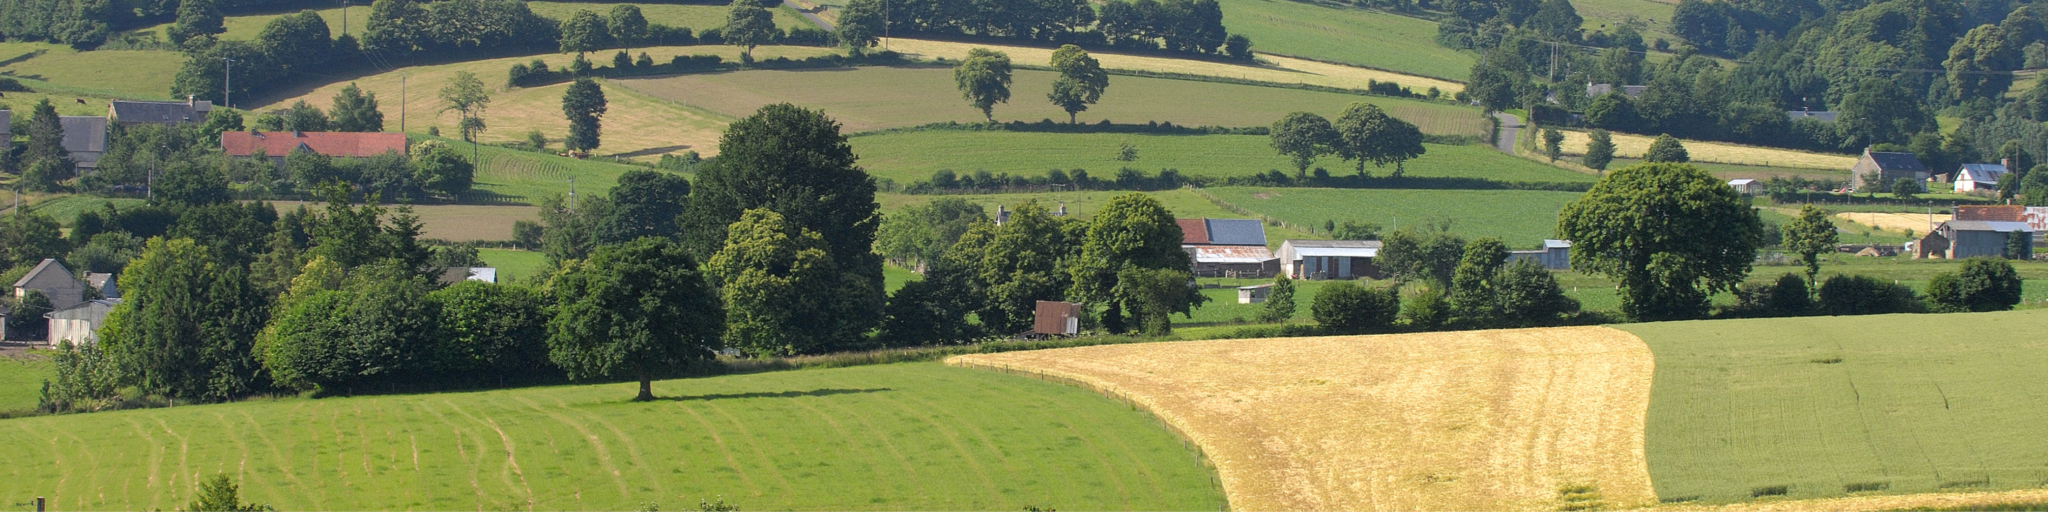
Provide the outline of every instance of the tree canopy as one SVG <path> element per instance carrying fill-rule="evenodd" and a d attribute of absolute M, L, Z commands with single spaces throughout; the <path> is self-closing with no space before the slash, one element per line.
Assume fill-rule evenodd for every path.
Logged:
<path fill-rule="evenodd" d="M 1007 102 L 1011 95 L 1010 88 L 1012 82 L 1011 62 L 1007 55 L 1001 52 L 982 48 L 973 48 L 954 70 L 956 84 L 962 95 L 971 105 L 984 113 L 985 119 L 992 121 L 992 109 L 995 104 Z"/>
<path fill-rule="evenodd" d="M 557 301 L 558 314 L 548 323 L 550 358 L 576 380 L 629 375 L 641 383 L 636 400 L 652 400 L 651 380 L 657 375 L 672 372 L 687 362 L 712 358 L 721 343 L 720 334 L 725 331 L 725 311 L 715 290 L 699 271 L 696 263 L 677 242 L 646 237 L 629 243 L 599 247 L 589 258 L 558 273 L 550 284 Z"/>
<path fill-rule="evenodd" d="M 602 89 L 596 82 L 588 78 L 578 78 L 566 89 L 562 98 L 562 110 L 569 123 L 568 135 L 564 140 L 565 147 L 572 151 L 590 151 L 600 146 L 601 119 L 608 109 L 606 98 Z"/>
<path fill-rule="evenodd" d="M 1602 274 L 1621 280 L 1623 312 L 1638 320 L 1694 319 L 1707 313 L 1709 293 L 1729 291 L 1747 275 L 1763 237 L 1762 223 L 1748 201 L 1721 180 L 1689 164 L 1642 164 L 1615 170 L 1595 184 L 1591 190 L 1561 210 L 1557 231 L 1560 238 L 1573 240 L 1572 266 L 1583 271 Z"/>
<path fill-rule="evenodd" d="M 1110 83 L 1108 75 L 1100 66 L 1099 62 L 1078 46 L 1069 44 L 1062 46 L 1053 53 L 1050 65 L 1059 75 L 1055 80 L 1048 97 L 1051 102 L 1059 106 L 1070 115 L 1070 124 L 1076 123 L 1076 115 L 1098 101 Z"/>

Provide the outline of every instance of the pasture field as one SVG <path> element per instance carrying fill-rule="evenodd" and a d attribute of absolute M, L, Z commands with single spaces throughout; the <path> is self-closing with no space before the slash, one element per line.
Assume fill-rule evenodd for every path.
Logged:
<path fill-rule="evenodd" d="M 1098 59 L 1105 69 L 1141 71 L 1217 77 L 1287 84 L 1304 84 L 1364 90 L 1374 81 L 1398 83 L 1421 95 L 1434 86 L 1448 96 L 1464 89 L 1463 83 L 1386 71 L 1271 55 L 1260 56 L 1262 63 L 1250 64 L 1090 51 L 1090 55 Z M 943 58 L 957 61 L 964 59 L 971 48 L 986 48 L 1005 52 L 1015 63 L 1043 67 L 1049 63 L 1053 48 L 982 44 L 894 38 L 887 41 L 893 51 L 923 58 Z"/>
<path fill-rule="evenodd" d="M 1173 316 L 1174 326 L 1177 331 L 1183 326 L 1192 327 L 1257 323 L 1257 315 L 1265 309 L 1265 303 L 1239 304 L 1236 287 L 1274 282 L 1272 279 L 1199 278 L 1199 282 L 1204 286 L 1215 285 L 1215 288 L 1203 288 L 1200 292 L 1211 300 L 1192 311 L 1192 317 Z M 1336 281 L 1294 280 L 1296 309 L 1290 321 L 1310 321 L 1312 317 L 1310 307 L 1313 303 L 1314 294 L 1324 286 Z"/>
<path fill-rule="evenodd" d="M 879 194 L 877 200 L 885 215 L 913 205 L 925 204 L 938 197 L 958 198 L 981 205 L 989 215 L 993 216 L 998 206 L 1013 208 L 1028 200 L 1037 200 L 1050 209 L 1057 209 L 1060 204 L 1064 203 L 1070 216 L 1086 220 L 1100 207 L 1116 196 L 1134 192 L 1122 191 L 1060 191 L 1032 193 L 936 195 Z M 1218 206 L 1189 188 L 1162 191 L 1140 192 L 1158 200 L 1177 217 L 1242 218 L 1246 217 Z M 1284 239 L 1316 239 L 1325 237 L 1286 227 L 1267 225 L 1266 232 L 1269 247 L 1277 248 Z"/>
<path fill-rule="evenodd" d="M 1855 164 L 1858 158 L 1854 156 L 1807 152 L 1785 149 L 1745 146 L 1728 143 L 1680 140 L 1693 161 L 1753 166 L 1840 170 L 1846 175 L 1846 170 Z M 1612 140 L 1616 147 L 1616 158 L 1641 158 L 1656 137 L 1622 133 L 1612 133 Z M 1561 143 L 1565 153 L 1574 156 L 1583 155 L 1589 141 L 1586 132 L 1562 130 L 1565 140 Z"/>
<path fill-rule="evenodd" d="M 1664 38 L 1675 43 L 1679 40 L 1669 32 L 1669 22 L 1675 10 L 1675 3 L 1656 0 L 1571 0 L 1571 4 L 1584 20 L 1583 29 L 1589 34 L 1595 31 L 1613 32 L 1619 25 L 1632 25 L 1643 36 L 1646 46 L 1658 38 Z"/>
<path fill-rule="evenodd" d="M 107 103 L 103 98 L 113 96 L 141 99 L 168 100 L 172 79 L 185 58 L 180 53 L 168 51 L 102 50 L 81 52 L 64 45 L 30 42 L 0 42 L 0 75 L 15 78 L 42 94 L 9 92 L 0 102 L 10 104 L 19 112 L 26 112 L 39 99 L 48 95 L 63 115 L 106 115 Z M 73 100 L 85 97 L 90 105 L 80 106 Z"/>
<path fill-rule="evenodd" d="M 247 106 L 259 111 L 285 108 L 300 99 L 324 109 L 332 104 L 332 97 L 349 82 L 377 96 L 385 116 L 385 130 L 420 134 L 436 126 L 446 135 L 456 136 L 457 113 L 442 110 L 447 105 L 437 94 L 459 70 L 471 72 L 492 88 L 492 100 L 483 116 L 489 128 L 478 137 L 483 143 L 524 142 L 529 130 L 539 129 L 558 150 L 568 126 L 560 110 L 560 99 L 568 83 L 530 88 L 501 89 L 510 65 L 541 59 L 553 67 L 567 66 L 574 55 L 546 54 L 404 68 L 332 83 L 298 88 Z M 617 80 L 604 81 L 609 111 L 604 117 L 601 144 L 595 154 L 653 161 L 664 153 L 695 150 L 707 156 L 716 153 L 716 144 L 727 119 L 717 114 L 657 100 L 622 88 Z M 678 55 L 719 55 L 728 60 L 738 59 L 737 47 L 714 45 L 634 49 L 634 56 L 643 50 L 660 63 Z M 783 56 L 798 58 L 834 53 L 824 48 L 774 46 L 756 49 L 756 56 L 765 59 Z M 608 63 L 609 53 L 592 58 Z"/>
<path fill-rule="evenodd" d="M 1232 135 L 1067 134 L 1026 132 L 983 132 L 934 130 L 863 135 L 849 138 L 864 167 L 878 177 L 886 177 L 904 185 L 929 179 L 935 171 L 944 169 L 970 174 L 977 171 L 1041 177 L 1050 169 L 1083 169 L 1097 179 L 1113 178 L 1119 169 L 1130 167 L 1154 176 L 1162 169 L 1176 169 L 1184 175 L 1210 177 L 1242 177 L 1277 169 L 1292 177 L 1296 172 L 1290 158 L 1277 154 L 1268 136 Z M 1407 176 L 1481 178 L 1506 181 L 1591 182 L 1597 178 L 1510 156 L 1483 145 L 1427 145 L 1423 156 L 1405 165 Z M 1330 155 L 1318 160 L 1313 167 L 1322 167 L 1339 176 L 1355 173 L 1354 163 Z M 1128 162 L 1116 160 L 1122 143 L 1136 147 L 1139 158 Z M 1388 175 L 1394 168 L 1367 166 L 1366 170 L 1376 176 Z"/>
<path fill-rule="evenodd" d="M 1453 50 L 1436 44 L 1437 24 L 1429 21 L 1372 10 L 1330 6 L 1287 0 L 1221 0 L 1224 22 L 1232 34 L 1244 34 L 1252 40 L 1254 51 L 1303 57 L 1460 82 L 1465 81 L 1476 58 L 1472 53 Z"/>
<path fill-rule="evenodd" d="M 695 32 L 705 29 L 724 27 L 727 10 L 726 6 L 702 5 L 649 4 L 633 3 L 642 9 L 643 16 L 651 23 L 690 28 Z M 221 38 L 231 40 L 254 40 L 268 23 L 280 16 L 299 13 L 301 8 L 233 15 L 224 18 L 225 31 Z M 611 8 L 631 2 L 606 3 L 537 1 L 528 3 L 529 9 L 540 16 L 564 21 L 578 10 L 587 9 L 606 17 Z M 360 37 L 370 14 L 370 5 L 365 4 L 347 9 L 347 26 L 349 33 Z M 330 34 L 337 37 L 343 34 L 342 8 L 337 7 L 315 9 L 328 26 Z M 778 28 L 807 26 L 808 22 L 782 9 L 770 9 Z M 162 40 L 169 41 L 164 31 L 170 24 L 165 23 L 132 31 L 139 33 L 154 33 Z"/>
<path fill-rule="evenodd" d="M 732 117 L 748 116 L 766 104 L 788 102 L 824 111 L 845 126 L 848 133 L 947 122 L 983 122 L 982 114 L 962 100 L 949 67 L 863 67 L 807 70 L 763 70 L 653 78 L 614 79 L 609 82 L 659 98 Z M 1103 120 L 1129 124 L 1156 121 L 1189 126 L 1267 126 L 1294 111 L 1312 111 L 1334 118 L 1353 102 L 1368 102 L 1387 108 L 1390 114 L 1417 124 L 1425 133 L 1482 136 L 1491 128 L 1476 109 L 1448 104 L 1370 96 L 1199 81 L 1124 76 L 1113 76 L 1100 102 L 1078 116 L 1080 123 L 1097 123 Z M 1065 122 L 1066 112 L 1045 100 L 1055 74 L 1048 71 L 1016 70 L 1010 103 L 997 105 L 993 111 L 996 120 L 1033 122 L 1044 119 Z"/>
<path fill-rule="evenodd" d="M 498 269 L 498 283 L 521 282 L 531 277 L 542 274 L 548 266 L 545 256 L 541 252 L 513 249 L 478 248 L 479 257 L 488 265 Z"/>
<path fill-rule="evenodd" d="M 1630 334 L 1601 326 L 1397 335 L 1202 341 L 1115 345 L 952 357 L 947 363 L 1069 380 L 1149 409 L 1195 441 L 1213 461 L 1233 507 L 1248 510 L 1556 510 L 1567 504 L 1562 489 L 1593 489 L 1595 506 L 1622 508 L 1656 502 L 1641 451 L 1643 418 L 1650 401 L 1653 364 L 1649 348 Z"/>
<path fill-rule="evenodd" d="M 1777 495 L 1800 500 L 1860 493 L 1916 493 L 2039 488 L 2048 478 L 2048 440 L 2040 435 L 2048 400 L 2048 340 L 2038 334 L 2048 327 L 2048 310 L 1999 313 L 1802 318 L 1631 324 L 1617 327 L 1640 336 L 1656 354 L 1656 384 L 1651 395 L 1644 448 L 1657 496 L 1666 501 L 1728 502 Z"/>
<path fill-rule="evenodd" d="M 225 32 L 220 35 L 222 40 L 254 40 L 272 20 L 287 15 L 295 14 L 307 9 L 297 8 L 282 9 L 264 9 L 259 12 L 240 13 L 223 17 Z M 347 32 L 359 38 L 366 27 L 370 11 L 368 4 L 347 8 Z M 313 10 L 326 22 L 330 36 L 337 37 L 343 34 L 343 9 L 338 6 Z M 130 31 L 136 33 L 153 33 L 162 41 L 169 42 L 166 32 L 169 22 Z"/>
<path fill-rule="evenodd" d="M 576 189 L 585 193 L 603 193 L 615 185 L 618 177 L 626 172 L 647 167 L 604 161 L 596 159 L 582 160 L 501 147 L 481 146 L 476 149 L 481 155 L 472 190 L 460 196 L 463 203 L 488 204 L 536 205 L 548 194 L 568 194 L 572 179 Z M 440 138 L 457 149 L 468 149 L 469 144 Z M 508 238 L 512 219 L 504 219 L 501 224 Z M 430 137 L 411 135 L 413 143 Z"/>
<path fill-rule="evenodd" d="M 512 225 L 517 220 L 539 221 L 539 208 L 534 206 L 502 205 L 416 204 L 410 205 L 423 227 L 421 238 L 446 240 L 452 242 L 475 241 L 503 241 L 512 239 Z M 281 212 L 304 205 L 315 210 L 324 209 L 324 203 L 297 201 L 272 201 L 276 208 Z M 390 212 L 403 205 L 395 204 L 381 205 Z"/>
<path fill-rule="evenodd" d="M 118 209 L 125 209 L 146 204 L 146 200 L 131 198 L 112 198 L 82 195 L 62 195 L 52 197 L 35 203 L 26 209 L 48 215 L 54 220 L 65 226 L 72 224 L 78 214 L 84 211 L 102 209 L 106 203 L 112 203 Z"/>
<path fill-rule="evenodd" d="M 48 350 L 10 347 L 0 353 L 0 411 L 13 411 L 37 408 L 39 402 L 42 383 L 55 378 L 55 370 Z"/>
<path fill-rule="evenodd" d="M 908 269 L 891 264 L 884 263 L 883 274 L 885 281 L 885 291 L 892 293 L 901 288 L 909 282 L 922 280 L 922 276 Z"/>
<path fill-rule="evenodd" d="M 54 509 L 154 509 L 180 506 L 193 498 L 194 479 L 224 472 L 239 481 L 244 499 L 288 510 L 451 509 L 639 509 L 652 502 L 673 510 L 719 496 L 747 510 L 1015 510 L 1029 506 L 1072 509 L 1203 510 L 1228 507 L 1200 458 L 1150 416 L 1082 389 L 996 373 L 917 363 L 658 381 L 655 403 L 629 403 L 634 383 L 547 387 L 485 392 L 279 400 L 3 420 L 21 441 L 0 457 L 8 469 L 0 493 L 49 496 Z"/>
<path fill-rule="evenodd" d="M 1341 222 L 1348 220 L 1376 223 L 1389 232 L 1398 226 L 1412 226 L 1449 221 L 1451 231 L 1467 238 L 1498 237 L 1513 248 L 1529 248 L 1554 235 L 1559 208 L 1580 196 L 1574 192 L 1510 190 L 1419 190 L 1218 187 L 1205 190 L 1219 199 L 1244 209 L 1295 225 L 1320 227 L 1327 221 Z"/>

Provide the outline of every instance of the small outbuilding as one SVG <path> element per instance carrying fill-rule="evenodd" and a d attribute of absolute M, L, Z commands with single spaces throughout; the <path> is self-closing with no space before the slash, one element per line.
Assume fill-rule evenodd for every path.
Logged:
<path fill-rule="evenodd" d="M 1383 247 L 1383 243 L 1378 241 L 1319 240 L 1287 240 L 1282 243 L 1279 258 L 1282 272 L 1294 279 L 1322 280 L 1327 279 L 1352 279 L 1361 277 L 1380 278 L 1381 274 L 1375 263 L 1378 251 Z"/>
<path fill-rule="evenodd" d="M 1766 189 L 1763 183 L 1754 179 L 1734 179 L 1727 183 L 1740 194 L 1747 195 L 1758 195 L 1764 193 Z"/>
<path fill-rule="evenodd" d="M 1949 259 L 1958 259 L 1981 256 L 2000 257 L 2005 254 L 2009 237 L 2015 232 L 2024 233 L 2031 240 L 2033 234 L 2032 230 L 2026 223 L 1999 221 L 1963 221 L 1951 220 L 1940 225 L 1936 232 L 1948 240 L 1949 246 L 1945 257 Z"/>
<path fill-rule="evenodd" d="M 1252 304 L 1265 302 L 1269 296 L 1274 285 L 1272 282 L 1263 284 L 1240 287 L 1238 289 L 1238 303 L 1243 304 Z"/>
<path fill-rule="evenodd" d="M 1520 251 L 1510 251 L 1508 261 L 1532 260 L 1547 269 L 1556 270 L 1567 270 L 1571 268 L 1570 257 L 1571 242 L 1563 240 L 1545 239 L 1541 249 Z"/>
<path fill-rule="evenodd" d="M 1077 303 L 1054 301 L 1036 301 L 1036 305 L 1032 335 L 1039 337 L 1070 337 L 1078 335 L 1081 306 Z"/>
<path fill-rule="evenodd" d="M 100 299 L 82 303 L 70 308 L 57 310 L 43 315 L 48 321 L 48 342 L 52 347 L 66 341 L 78 346 L 96 343 L 97 329 L 103 325 L 106 317 L 111 308 L 120 303 L 122 299 Z"/>

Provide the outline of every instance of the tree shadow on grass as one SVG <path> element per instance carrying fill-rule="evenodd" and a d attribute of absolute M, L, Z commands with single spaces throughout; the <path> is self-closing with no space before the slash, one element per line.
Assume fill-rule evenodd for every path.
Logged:
<path fill-rule="evenodd" d="M 836 395 L 873 393 L 894 391 L 890 388 L 875 388 L 871 389 L 820 389 L 805 391 L 761 392 L 725 394 L 713 394 L 678 396 L 657 396 L 656 401 L 703 401 L 729 399 L 758 398 L 777 398 L 818 397 Z"/>

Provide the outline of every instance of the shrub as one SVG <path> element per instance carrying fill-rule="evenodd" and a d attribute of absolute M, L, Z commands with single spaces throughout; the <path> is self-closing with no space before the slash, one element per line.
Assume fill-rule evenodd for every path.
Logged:
<path fill-rule="evenodd" d="M 1821 313 L 1829 315 L 1858 315 L 1925 312 L 1926 307 L 1919 296 L 1909 287 L 1861 275 L 1853 276 L 1837 275 L 1826 280 L 1818 291 Z"/>
<path fill-rule="evenodd" d="M 2010 310 L 2021 301 L 2022 281 L 2009 261 L 1989 258 L 1971 258 L 1964 261 L 1962 268 L 1955 272 L 1949 272 L 1938 275 L 1928 284 L 1927 295 L 1937 308 L 1946 312 L 1978 312 Z"/>
<path fill-rule="evenodd" d="M 1346 281 L 1327 285 L 1317 293 L 1312 306 L 1312 317 L 1326 330 L 1336 333 L 1358 333 L 1384 329 L 1391 325 L 1400 311 L 1400 301 L 1397 292 L 1392 289 L 1381 289 L 1369 288 L 1357 282 Z"/>
<path fill-rule="evenodd" d="M 1496 271 L 1494 281 L 1497 320 L 1506 326 L 1522 326 L 1555 325 L 1564 321 L 1567 316 L 1579 312 L 1581 305 L 1576 299 L 1566 296 L 1550 271 L 1531 260 L 1522 260 L 1507 264 Z"/>
<path fill-rule="evenodd" d="M 0 77 L 0 92 L 31 92 L 31 90 L 12 77 Z"/>
<path fill-rule="evenodd" d="M 1292 318 L 1296 309 L 1295 297 L 1296 287 L 1292 280 L 1282 274 L 1277 278 L 1261 311 L 1258 316 L 1258 320 L 1263 323 L 1275 323 L 1286 322 Z"/>
<path fill-rule="evenodd" d="M 1423 289 L 1403 304 L 1404 313 L 1410 325 L 1418 329 L 1431 330 L 1441 328 L 1449 322 L 1451 315 L 1451 306 L 1444 292 L 1433 287 Z"/>
<path fill-rule="evenodd" d="M 1736 289 L 1737 305 L 1730 311 L 1740 316 L 1769 317 L 1797 316 L 1806 314 L 1813 307 L 1806 281 L 1795 273 L 1786 273 L 1771 284 L 1754 284 L 1746 283 Z"/>
<path fill-rule="evenodd" d="M 438 310 L 440 342 L 449 355 L 442 374 L 457 377 L 469 384 L 517 382 L 531 380 L 553 373 L 548 360 L 545 325 L 547 321 L 540 294 L 524 286 L 465 281 L 427 294 L 426 299 L 432 310 Z"/>

